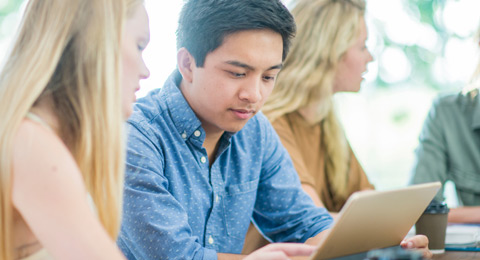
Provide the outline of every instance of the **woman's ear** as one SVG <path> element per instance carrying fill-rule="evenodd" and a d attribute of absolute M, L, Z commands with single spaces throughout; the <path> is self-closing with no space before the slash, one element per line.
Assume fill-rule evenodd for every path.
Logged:
<path fill-rule="evenodd" d="M 192 83 L 193 79 L 193 70 L 196 66 L 194 57 L 191 55 L 187 49 L 182 47 L 178 50 L 177 55 L 177 63 L 179 71 L 181 74 L 184 80 L 188 82 L 188 83 Z"/>

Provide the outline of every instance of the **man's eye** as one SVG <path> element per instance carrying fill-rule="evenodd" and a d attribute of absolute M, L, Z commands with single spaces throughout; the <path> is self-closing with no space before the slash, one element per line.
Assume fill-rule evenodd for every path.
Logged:
<path fill-rule="evenodd" d="M 262 78 L 266 81 L 274 81 L 275 79 L 275 77 L 273 76 L 265 76 Z"/>
<path fill-rule="evenodd" d="M 245 77 L 246 74 L 245 73 L 241 73 L 229 72 L 232 76 L 237 78 L 241 78 Z"/>

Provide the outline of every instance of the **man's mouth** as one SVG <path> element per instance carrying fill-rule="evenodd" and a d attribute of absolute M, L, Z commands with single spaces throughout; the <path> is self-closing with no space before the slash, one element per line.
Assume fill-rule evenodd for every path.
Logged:
<path fill-rule="evenodd" d="M 234 114 L 234 115 L 240 119 L 247 119 L 251 117 L 255 112 L 254 110 L 242 109 L 231 109 L 231 110 Z"/>

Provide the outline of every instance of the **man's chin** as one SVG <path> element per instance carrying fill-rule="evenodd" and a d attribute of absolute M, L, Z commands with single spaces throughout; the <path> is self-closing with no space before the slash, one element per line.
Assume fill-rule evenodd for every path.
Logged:
<path fill-rule="evenodd" d="M 229 132 L 235 133 L 238 132 L 243 129 L 243 128 L 246 124 L 246 122 L 249 122 L 247 121 L 244 123 L 239 124 L 237 123 L 238 124 L 233 124 L 229 126 L 224 128 L 224 131 Z"/>

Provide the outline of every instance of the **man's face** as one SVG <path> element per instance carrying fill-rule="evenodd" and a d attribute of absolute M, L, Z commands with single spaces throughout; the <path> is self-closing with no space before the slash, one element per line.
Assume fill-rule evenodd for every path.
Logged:
<path fill-rule="evenodd" d="M 234 33 L 225 37 L 223 44 L 206 56 L 204 66 L 198 68 L 193 62 L 192 67 L 192 77 L 191 84 L 182 85 L 182 91 L 188 102 L 202 123 L 203 127 L 207 134 L 226 131 L 235 132 L 241 130 L 248 120 L 254 116 L 261 108 L 273 89 L 276 77 L 282 65 L 283 42 L 281 35 L 270 30 L 247 30 Z"/>

